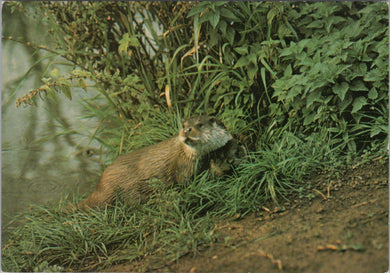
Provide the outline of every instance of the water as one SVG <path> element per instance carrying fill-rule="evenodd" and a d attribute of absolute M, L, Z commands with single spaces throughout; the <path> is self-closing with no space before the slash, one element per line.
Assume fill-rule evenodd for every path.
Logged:
<path fill-rule="evenodd" d="M 43 205 L 49 202 L 57 203 L 67 195 L 71 195 L 78 191 L 84 193 L 89 190 L 101 171 L 98 157 L 84 151 L 98 148 L 96 143 L 89 143 L 87 137 L 75 136 L 63 136 L 44 141 L 38 141 L 43 137 L 52 136 L 61 132 L 63 127 L 82 129 L 87 133 L 93 131 L 98 121 L 82 119 L 82 107 L 80 103 L 82 97 L 76 95 L 71 102 L 62 94 L 57 101 L 39 101 L 38 106 L 23 107 L 15 108 L 15 99 L 25 94 L 30 90 L 39 86 L 38 78 L 44 66 L 40 66 L 29 74 L 19 87 L 15 88 L 21 81 L 20 80 L 40 55 L 35 54 L 25 46 L 12 41 L 8 41 L 2 44 L 2 77 L 2 113 L 1 136 L 2 142 L 1 165 L 1 186 L 2 238 L 3 242 L 7 236 L 5 228 L 12 218 L 16 215 L 26 210 L 32 205 Z M 10 19 L 5 18 L 3 13 L 3 27 Z M 60 72 L 69 68 L 59 66 Z M 53 115 L 59 120 L 54 120 Z"/>

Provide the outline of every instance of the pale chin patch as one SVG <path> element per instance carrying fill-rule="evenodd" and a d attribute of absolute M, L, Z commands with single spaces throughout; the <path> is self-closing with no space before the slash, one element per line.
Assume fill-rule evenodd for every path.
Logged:
<path fill-rule="evenodd" d="M 226 132 L 226 130 L 218 127 L 214 127 L 207 135 L 207 136 L 201 139 L 202 144 L 198 153 L 202 155 L 212 152 L 222 147 L 228 143 L 233 137 L 230 133 Z"/>
<path fill-rule="evenodd" d="M 222 128 L 216 126 L 210 130 L 205 134 L 200 137 L 195 137 L 187 138 L 181 134 L 178 139 L 184 144 L 187 152 L 201 156 L 214 151 L 226 145 L 229 141 L 233 139 L 232 135 Z"/>
<path fill-rule="evenodd" d="M 190 139 L 192 141 L 197 141 L 202 140 L 198 137 L 188 137 L 188 139 Z"/>

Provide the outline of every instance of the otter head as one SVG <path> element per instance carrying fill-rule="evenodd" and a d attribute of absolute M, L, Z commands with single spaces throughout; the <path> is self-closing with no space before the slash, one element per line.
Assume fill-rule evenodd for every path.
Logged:
<path fill-rule="evenodd" d="M 224 146 L 228 141 L 232 139 L 232 135 L 228 132 L 223 124 L 213 116 L 196 116 L 198 117 L 193 117 L 186 120 L 182 120 L 182 128 L 179 134 L 181 141 L 190 148 L 195 151 L 196 155 L 203 155 L 216 150 Z"/>

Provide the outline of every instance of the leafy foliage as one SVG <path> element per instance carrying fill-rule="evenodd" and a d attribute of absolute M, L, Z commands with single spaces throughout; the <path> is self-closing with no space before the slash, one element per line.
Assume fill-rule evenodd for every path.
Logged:
<path fill-rule="evenodd" d="M 298 127 L 307 136 L 324 126 L 329 128 L 329 134 L 346 143 L 346 151 L 353 153 L 356 149 L 364 148 L 373 135 L 385 137 L 385 131 L 374 128 L 370 131 L 360 129 L 362 122 L 377 122 L 387 108 L 388 60 L 388 9 L 385 3 L 356 3 L 352 2 L 326 3 L 227 2 L 128 2 L 46 2 L 41 5 L 48 22 L 53 28 L 50 32 L 58 39 L 56 52 L 76 66 L 68 75 L 59 75 L 54 68 L 44 80 L 44 84 L 26 97 L 18 100 L 17 104 L 29 103 L 33 97 L 42 92 L 50 96 L 55 91 L 60 91 L 70 99 L 73 87 L 98 90 L 121 117 L 132 122 L 132 126 L 152 117 L 148 113 L 174 111 L 186 116 L 202 113 L 224 115 L 229 112 L 229 119 L 240 126 L 236 129 L 245 134 L 255 131 L 263 130 L 275 120 L 282 126 L 288 121 Z M 262 120 L 260 128 L 258 122 L 251 123 L 258 119 Z"/>
<path fill-rule="evenodd" d="M 367 118 L 376 119 L 383 115 L 373 107 L 377 105 L 387 106 L 388 81 L 387 65 L 388 61 L 387 38 L 387 30 L 382 24 L 388 21 L 388 15 L 386 9 L 380 9 L 383 3 L 378 3 L 364 7 L 347 2 L 342 5 L 334 6 L 329 3 L 314 3 L 309 6 L 303 6 L 301 10 L 290 14 L 290 20 L 294 20 L 298 27 L 305 25 L 308 30 L 300 36 L 303 38 L 296 42 L 292 41 L 288 46 L 280 50 L 281 60 L 287 64 L 286 69 L 273 85 L 274 90 L 273 97 L 283 104 L 290 117 L 295 117 L 298 124 L 302 123 L 306 131 L 316 131 L 321 126 L 326 126 L 331 131 L 338 134 L 345 134 L 358 128 L 363 120 Z M 319 21 L 314 14 L 323 14 L 326 10 L 324 21 Z M 342 16 L 346 7 L 349 11 L 348 16 Z M 360 135 L 364 140 L 369 137 Z M 360 142 L 356 138 L 355 144 Z M 373 16 L 376 18 L 374 23 Z"/>
<path fill-rule="evenodd" d="M 108 162 L 118 154 L 157 142 L 177 133 L 181 118 L 197 114 L 216 114 L 232 133 L 246 136 L 253 150 L 232 175 L 221 179 L 210 179 L 205 172 L 183 187 L 179 185 L 156 195 L 147 206 L 131 208 L 119 203 L 108 211 L 98 211 L 94 214 L 61 215 L 58 208 L 38 208 L 26 216 L 22 226 L 11 235 L 11 242 L 2 250 L 9 270 L 64 270 L 53 266 L 60 263 L 73 269 L 89 270 L 99 265 L 103 268 L 121 261 L 131 261 L 152 253 L 159 253 L 171 262 L 184 253 L 195 252 L 199 245 L 213 243 L 212 218 L 218 215 L 241 215 L 258 210 L 267 201 L 278 203 L 292 192 L 302 191 L 301 179 L 317 170 L 331 166 L 336 169 L 360 156 L 365 160 L 385 155 L 388 139 L 388 5 L 382 2 L 221 2 L 41 2 L 38 12 L 45 19 L 56 42 L 53 48 L 29 44 L 62 57 L 72 66 L 63 76 L 53 66 L 42 78 L 42 86 L 16 101 L 18 105 L 32 104 L 39 96 L 50 99 L 60 92 L 71 100 L 75 92 L 96 91 L 104 104 L 93 99 L 83 101 L 91 116 L 99 117 L 102 126 L 90 135 L 113 152 Z M 15 10 L 23 8 L 21 4 L 5 3 Z M 19 255 L 20 249 L 29 249 Z"/>

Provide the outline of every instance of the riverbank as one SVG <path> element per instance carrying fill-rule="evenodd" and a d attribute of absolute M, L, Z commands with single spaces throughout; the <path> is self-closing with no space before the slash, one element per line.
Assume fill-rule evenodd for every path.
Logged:
<path fill-rule="evenodd" d="M 163 272 L 322 272 L 384 272 L 388 270 L 388 173 L 387 164 L 379 164 L 373 163 L 347 171 L 337 180 L 328 180 L 326 175 L 311 178 L 308 182 L 311 186 L 313 198 L 295 199 L 290 207 L 283 210 L 265 206 L 262 211 L 257 214 L 253 214 L 236 221 L 222 221 L 218 223 L 214 231 L 219 234 L 214 244 L 202 250 L 194 257 L 190 255 L 185 256 L 174 262 L 166 261 L 163 257 L 149 256 L 142 260 L 129 264 L 117 265 L 106 270 L 106 272 L 130 271 Z"/>

